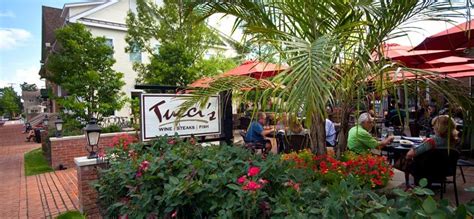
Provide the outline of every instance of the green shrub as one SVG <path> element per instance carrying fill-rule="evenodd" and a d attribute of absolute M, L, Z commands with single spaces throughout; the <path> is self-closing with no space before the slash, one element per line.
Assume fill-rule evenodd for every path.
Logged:
<path fill-rule="evenodd" d="M 120 126 L 116 124 L 112 124 L 106 127 L 102 128 L 102 133 L 108 133 L 121 132 L 122 130 Z"/>
<path fill-rule="evenodd" d="M 435 211 L 431 197 L 424 199 L 420 198 L 432 192 L 421 187 L 414 190 L 415 195 L 396 190 L 387 194 L 379 194 L 368 185 L 361 185 L 361 181 L 350 175 L 339 181 L 329 183 L 318 179 L 311 169 L 295 168 L 277 155 L 270 155 L 263 161 L 259 155 L 254 155 L 244 148 L 228 146 L 217 146 L 201 147 L 173 139 L 161 138 L 148 147 L 141 144 L 121 145 L 108 151 L 108 168 L 102 170 L 96 187 L 99 193 L 100 204 L 104 214 L 108 217 L 115 218 L 121 215 L 126 215 L 130 218 L 145 218 L 149 217 L 166 218 L 174 217 L 181 218 L 350 218 L 365 218 L 382 217 L 399 218 L 444 215 L 451 218 L 456 214 L 467 215 L 470 208 L 461 207 L 456 210 L 447 207 L 447 202 L 434 203 Z"/>

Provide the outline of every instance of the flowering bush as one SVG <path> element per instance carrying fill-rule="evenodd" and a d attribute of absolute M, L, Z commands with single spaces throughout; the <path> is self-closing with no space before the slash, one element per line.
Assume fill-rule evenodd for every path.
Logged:
<path fill-rule="evenodd" d="M 309 150 L 305 150 L 298 153 L 294 152 L 289 154 L 282 155 L 282 160 L 289 162 L 291 167 L 298 168 L 310 169 L 314 171 L 316 177 L 327 182 L 334 182 L 342 179 L 346 177 L 350 174 L 354 176 L 363 185 L 368 184 L 373 188 L 385 186 L 389 181 L 393 175 L 393 171 L 385 157 L 368 154 L 364 155 L 356 155 L 348 151 L 344 160 L 340 161 L 331 156 L 327 155 L 318 156 L 313 154 Z"/>
<path fill-rule="evenodd" d="M 133 144 L 110 148 L 108 154 L 109 168 L 100 171 L 100 177 L 96 185 L 99 196 L 99 201 L 104 218 L 179 218 L 360 218 L 368 217 L 397 218 L 414 218 L 418 215 L 429 215 L 440 214 L 432 209 L 445 212 L 447 216 L 457 214 L 453 210 L 434 203 L 429 199 L 424 201 L 416 196 L 400 191 L 392 194 L 388 197 L 370 188 L 373 177 L 369 178 L 364 173 L 370 174 L 375 168 L 388 167 L 376 157 L 354 157 L 340 162 L 329 156 L 315 156 L 309 151 L 281 156 L 270 155 L 264 160 L 241 147 L 223 146 L 198 147 L 177 139 L 161 138 L 151 145 Z M 369 186 L 361 185 L 361 182 L 369 182 Z M 355 168 L 356 164 L 366 167 Z M 421 189 L 424 194 L 430 194 Z M 376 186 L 379 182 L 373 181 Z"/>

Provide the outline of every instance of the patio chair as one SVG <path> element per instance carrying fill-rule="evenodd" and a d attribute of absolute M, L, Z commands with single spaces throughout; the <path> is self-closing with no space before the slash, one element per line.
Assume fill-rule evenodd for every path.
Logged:
<path fill-rule="evenodd" d="M 240 120 L 240 129 L 247 129 L 249 126 L 251 122 L 251 119 L 247 117 L 242 117 L 238 120 Z"/>
<path fill-rule="evenodd" d="M 246 148 L 252 151 L 252 153 L 254 153 L 258 150 L 261 150 L 261 154 L 264 156 L 266 156 L 269 152 L 270 151 L 266 149 L 265 145 L 260 143 L 250 142 L 246 140 L 246 131 L 242 130 L 238 133 L 242 136 L 244 143 L 245 148 Z"/>
<path fill-rule="evenodd" d="M 464 184 L 465 182 L 466 184 L 465 176 L 463 171 L 463 167 L 474 167 L 474 162 L 468 161 L 470 160 L 459 159 L 457 162 L 457 166 L 459 167 Z"/>
<path fill-rule="evenodd" d="M 441 184 L 440 198 L 443 199 L 443 194 L 446 190 L 446 184 L 451 182 L 454 186 L 454 189 L 456 205 L 460 204 L 459 203 L 457 190 L 456 177 L 456 173 L 457 163 L 460 155 L 458 151 L 454 149 L 435 149 L 427 152 L 416 157 L 413 162 L 411 168 L 411 172 L 415 179 L 415 182 L 417 185 L 420 179 L 425 178 L 428 180 L 428 186 L 431 187 L 433 183 L 437 183 Z M 452 177 L 452 179 L 448 181 L 448 177 Z"/>
<path fill-rule="evenodd" d="M 304 135 L 277 135 L 277 142 L 281 142 L 279 143 L 283 145 L 279 147 L 279 152 L 288 153 L 292 153 L 290 152 L 302 150 L 306 148 L 310 148 L 310 139 L 308 134 Z"/>

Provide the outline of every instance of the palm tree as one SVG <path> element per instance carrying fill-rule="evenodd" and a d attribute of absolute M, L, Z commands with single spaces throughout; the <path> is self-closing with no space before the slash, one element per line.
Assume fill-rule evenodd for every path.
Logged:
<path fill-rule="evenodd" d="M 383 94 L 399 84 L 391 83 L 386 76 L 391 72 L 409 70 L 422 78 L 433 73 L 410 69 L 388 60 L 374 61 L 374 53 L 383 58 L 383 44 L 388 40 L 407 33 L 401 24 L 418 19 L 426 19 L 434 11 L 430 9 L 438 3 L 434 1 L 402 0 L 300 0 L 274 0 L 260 1 L 243 0 L 230 3 L 224 2 L 197 3 L 190 6 L 204 18 L 216 13 L 236 16 L 235 26 L 241 27 L 248 38 L 255 42 L 270 44 L 277 50 L 281 60 L 290 66 L 289 70 L 273 78 L 264 86 L 253 78 L 217 78 L 208 89 L 199 89 L 194 93 L 198 96 L 190 100 L 184 107 L 206 100 L 208 96 L 224 90 L 238 90 L 243 87 L 252 88 L 261 93 L 258 101 L 264 101 L 276 97 L 286 101 L 276 105 L 277 111 L 295 114 L 303 112 L 306 124 L 310 129 L 310 135 L 314 151 L 320 154 L 326 153 L 324 120 L 326 115 L 325 109 L 328 103 L 340 103 L 342 110 L 341 130 L 339 134 L 338 153 L 344 151 L 347 143 L 348 119 L 356 104 L 365 95 L 367 86 L 374 84 L 378 93 Z M 472 100 L 461 100 L 454 94 L 450 94 L 435 80 L 429 80 L 437 90 L 448 95 L 451 100 L 463 103 L 465 107 L 472 107 Z M 406 90 L 410 87 L 411 82 L 405 81 L 402 85 Z"/>

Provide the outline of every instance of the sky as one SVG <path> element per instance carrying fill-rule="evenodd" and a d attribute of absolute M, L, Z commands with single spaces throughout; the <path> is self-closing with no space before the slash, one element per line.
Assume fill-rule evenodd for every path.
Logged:
<path fill-rule="evenodd" d="M 17 92 L 21 91 L 19 85 L 24 82 L 36 83 L 40 89 L 45 86 L 44 81 L 40 80 L 39 74 L 41 54 L 41 17 L 42 13 L 41 9 L 42 5 L 53 7 L 62 8 L 64 3 L 75 2 L 79 0 L 0 0 L 0 87 L 10 86 L 11 83 Z"/>

